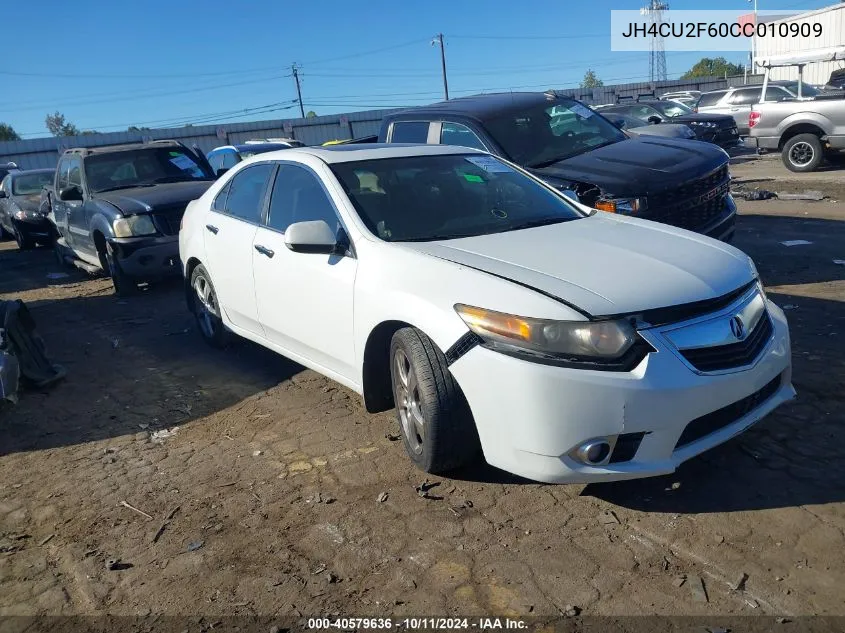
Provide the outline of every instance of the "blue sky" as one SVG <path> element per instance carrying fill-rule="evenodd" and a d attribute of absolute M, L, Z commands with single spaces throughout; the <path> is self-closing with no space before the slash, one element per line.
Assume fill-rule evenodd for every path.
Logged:
<path fill-rule="evenodd" d="M 429 42 L 439 31 L 445 35 L 450 95 L 457 96 L 487 89 L 535 89 L 575 87 L 589 66 L 607 83 L 648 80 L 648 53 L 613 53 L 610 49 L 610 9 L 638 9 L 646 0 L 537 1 L 519 0 L 392 2 L 377 0 L 310 2 L 233 0 L 116 2 L 76 0 L 66 18 L 59 18 L 55 0 L 8 2 L 3 10 L 3 54 L 0 58 L 0 122 L 7 122 L 27 138 L 46 135 L 45 114 L 58 110 L 81 129 L 120 131 L 131 125 L 165 127 L 190 121 L 199 123 L 298 117 L 298 109 L 274 110 L 291 105 L 296 93 L 289 67 L 295 62 L 300 66 L 304 107 L 321 114 L 426 103 L 442 98 L 439 53 Z M 671 9 L 744 9 L 751 6 L 744 0 L 670 0 Z M 833 4 L 833 0 L 758 0 L 759 10 L 809 10 Z M 666 53 L 669 78 L 676 78 L 702 57 L 719 53 Z M 744 63 L 742 53 L 725 53 L 728 60 Z"/>

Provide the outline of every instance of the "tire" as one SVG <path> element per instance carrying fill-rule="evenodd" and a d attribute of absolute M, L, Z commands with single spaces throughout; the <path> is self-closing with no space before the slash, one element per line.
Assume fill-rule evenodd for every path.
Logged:
<path fill-rule="evenodd" d="M 137 280 L 126 274 L 115 255 L 112 245 L 106 244 L 106 261 L 108 265 L 108 273 L 111 277 L 115 293 L 118 297 L 127 297 L 137 293 L 138 289 Z"/>
<path fill-rule="evenodd" d="M 808 172 L 815 171 L 824 160 L 824 151 L 819 137 L 813 134 L 799 134 L 789 139 L 785 144 L 782 151 L 782 160 L 787 169 L 794 172 Z"/>
<path fill-rule="evenodd" d="M 4 241 L 13 237 L 0 223 L 0 241 Z"/>
<path fill-rule="evenodd" d="M 427 336 L 415 328 L 408 327 L 398 330 L 393 336 L 390 348 L 391 379 L 397 415 L 406 452 L 417 467 L 428 473 L 437 474 L 446 472 L 476 461 L 480 447 L 476 428 L 466 399 L 449 371 L 444 355 Z"/>
<path fill-rule="evenodd" d="M 20 251 L 21 250 L 32 250 L 35 246 L 35 242 L 32 238 L 21 231 L 18 227 L 13 225 L 14 227 L 14 237 Z"/>
<path fill-rule="evenodd" d="M 190 280 L 190 286 L 193 292 L 191 296 L 192 310 L 195 316 L 200 334 L 209 345 L 216 348 L 223 348 L 227 342 L 227 333 L 220 314 L 220 309 L 213 284 L 210 275 L 203 265 L 199 264 L 193 269 Z"/>

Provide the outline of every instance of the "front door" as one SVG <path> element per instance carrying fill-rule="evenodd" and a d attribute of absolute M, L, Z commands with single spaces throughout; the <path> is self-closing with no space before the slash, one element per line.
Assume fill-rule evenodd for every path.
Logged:
<path fill-rule="evenodd" d="M 261 163 L 240 170 L 218 194 L 205 218 L 204 235 L 206 263 L 216 290 L 218 302 L 231 323 L 236 326 L 257 334 L 263 333 L 259 324 L 253 277 L 253 243 L 263 210 L 269 180 L 276 167 L 270 163 Z"/>
<path fill-rule="evenodd" d="M 304 166 L 282 163 L 279 168 L 272 189 L 267 217 L 255 235 L 253 254 L 255 285 L 259 317 L 268 339 L 289 351 L 351 381 L 356 380 L 353 334 L 353 291 L 357 262 L 350 254 L 338 255 L 296 253 L 285 247 L 284 232 L 294 222 L 324 220 L 339 236 L 343 232 L 335 207 L 317 175 Z"/>
<path fill-rule="evenodd" d="M 75 251 L 82 251 L 92 255 L 96 255 L 96 248 L 91 235 L 88 215 L 84 201 L 65 201 L 68 230 L 72 236 L 72 246 Z M 69 156 L 66 160 L 67 176 L 64 187 L 77 187 L 80 192 L 84 191 L 82 176 L 82 159 L 78 156 Z"/>

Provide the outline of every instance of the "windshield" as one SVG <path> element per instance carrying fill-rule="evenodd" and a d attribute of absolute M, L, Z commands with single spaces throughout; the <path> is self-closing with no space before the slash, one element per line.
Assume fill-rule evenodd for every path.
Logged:
<path fill-rule="evenodd" d="M 364 223 L 373 234 L 386 241 L 429 241 L 492 234 L 573 220 L 584 216 L 564 198 L 494 157 L 483 154 L 465 155 L 430 155 L 332 164 L 332 168 Z"/>
<path fill-rule="evenodd" d="M 22 174 L 13 179 L 12 184 L 12 195 L 31 195 L 40 193 L 43 187 L 52 183 L 54 176 L 54 172 L 51 171 L 47 172 L 39 172 L 28 174 Z"/>
<path fill-rule="evenodd" d="M 115 189 L 149 185 L 160 183 L 212 179 L 198 164 L 195 158 L 179 148 L 169 147 L 151 147 L 141 149 L 87 156 L 84 163 L 86 177 L 89 189 L 93 192 L 100 192 Z"/>
<path fill-rule="evenodd" d="M 666 101 L 648 102 L 650 106 L 658 110 L 664 117 L 672 118 L 688 114 L 692 114 L 693 110 L 687 106 L 679 102 L 671 100 L 664 100 Z"/>
<path fill-rule="evenodd" d="M 582 104 L 567 100 L 558 100 L 553 106 L 537 105 L 486 121 L 485 125 L 495 139 L 514 162 L 531 167 L 541 167 L 585 152 L 597 147 L 625 140 L 626 136 L 609 122 Z"/>

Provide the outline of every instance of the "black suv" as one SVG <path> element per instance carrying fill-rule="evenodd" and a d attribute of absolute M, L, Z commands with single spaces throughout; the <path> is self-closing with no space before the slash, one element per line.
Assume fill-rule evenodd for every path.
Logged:
<path fill-rule="evenodd" d="M 383 119 L 378 141 L 397 143 L 436 143 L 465 146 L 484 150 L 518 164 L 585 205 L 602 210 L 666 223 L 727 241 L 733 237 L 736 207 L 729 192 L 728 154 L 714 145 L 691 140 L 649 136 L 630 138 L 597 112 L 573 99 L 551 91 L 546 93 L 499 93 L 460 98 L 389 114 Z"/>
<path fill-rule="evenodd" d="M 56 248 L 59 257 L 89 271 L 103 270 L 111 276 L 116 291 L 120 296 L 133 292 L 140 283 L 180 273 L 178 235 L 182 216 L 188 203 L 201 196 L 214 180 L 214 175 L 204 156 L 175 141 L 154 141 L 149 143 L 66 150 L 60 158 L 54 184 L 47 192 L 48 205 L 58 233 Z"/>

